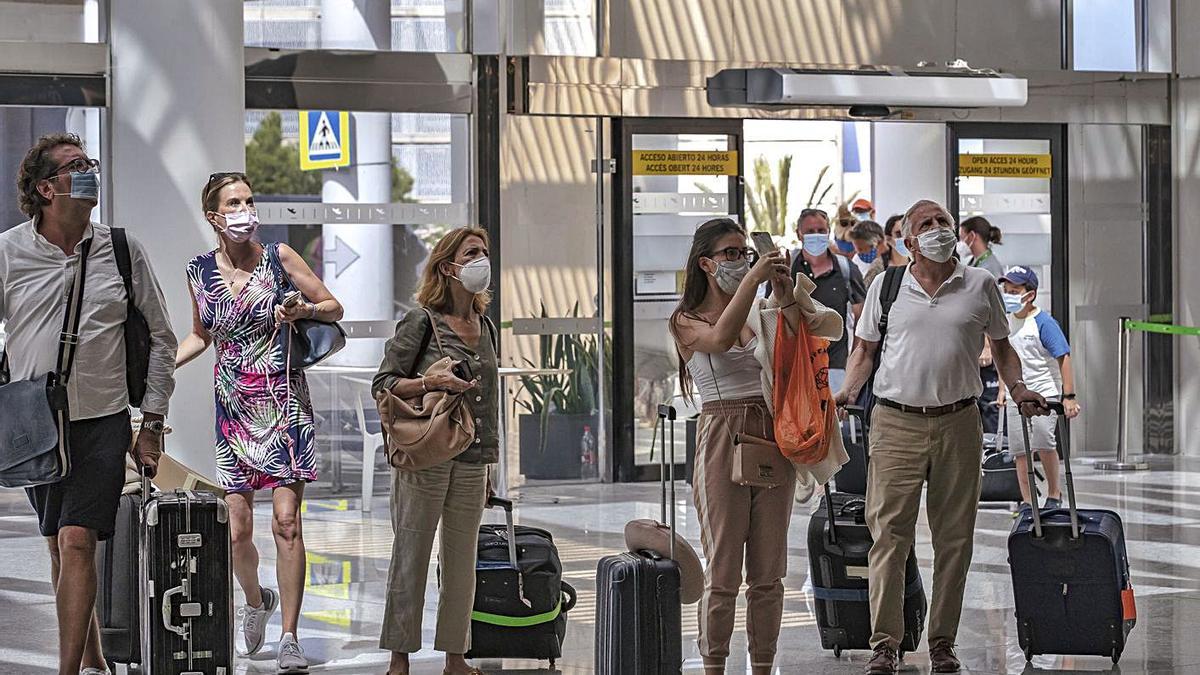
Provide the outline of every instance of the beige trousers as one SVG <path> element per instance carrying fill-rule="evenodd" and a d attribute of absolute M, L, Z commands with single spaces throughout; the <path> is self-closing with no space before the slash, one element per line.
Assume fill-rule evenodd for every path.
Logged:
<path fill-rule="evenodd" d="M 393 652 L 414 653 L 421 649 L 425 593 L 434 538 L 440 524 L 440 548 L 438 559 L 441 573 L 434 649 L 445 653 L 464 654 L 470 647 L 470 616 L 473 608 L 478 530 L 486 500 L 487 465 L 462 463 L 452 460 L 421 471 L 409 472 L 392 469 L 391 513 L 394 537 L 380 647 Z"/>
<path fill-rule="evenodd" d="M 716 405 L 707 402 L 698 423 L 694 481 L 694 497 L 698 515 L 705 558 L 705 589 L 699 607 L 699 649 L 703 658 L 724 659 L 728 656 L 743 568 L 748 586 L 746 628 L 752 665 L 770 666 L 774 661 L 783 608 L 784 590 L 782 581 L 787 569 L 787 537 L 795 487 L 794 472 L 789 471 L 785 484 L 775 488 L 751 488 L 732 483 L 731 476 L 734 448 L 731 435 L 741 430 L 743 415 L 747 415 L 746 428 L 757 433 L 765 421 L 768 430 L 772 423 L 762 401 L 747 411 L 745 402 L 734 401 Z"/>
<path fill-rule="evenodd" d="M 928 482 L 926 505 L 934 552 L 934 573 L 928 637 L 930 644 L 942 639 L 954 642 L 960 621 L 965 584 L 971 561 L 981 477 L 982 429 L 978 406 L 972 405 L 954 413 L 935 417 L 906 413 L 877 404 L 871 417 L 866 519 L 874 540 L 869 556 L 870 607 L 873 620 L 872 647 L 888 641 L 897 648 L 904 634 L 903 610 L 906 558 L 914 541 L 923 485 Z"/>

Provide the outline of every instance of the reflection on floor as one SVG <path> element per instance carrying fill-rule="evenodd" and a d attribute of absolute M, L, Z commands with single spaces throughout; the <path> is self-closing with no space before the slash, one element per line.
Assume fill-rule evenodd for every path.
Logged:
<path fill-rule="evenodd" d="M 1127 475 L 1101 474 L 1085 466 L 1078 468 L 1080 499 L 1083 505 L 1117 509 L 1125 518 L 1140 618 L 1118 670 L 1103 658 L 1038 657 L 1028 666 L 1016 643 L 1005 541 L 1012 522 L 1008 510 L 984 509 L 979 516 L 975 555 L 959 641 L 961 657 L 972 673 L 1090 672 L 1151 673 L 1200 673 L 1200 641 L 1191 632 L 1200 621 L 1200 478 L 1200 463 L 1179 461 L 1152 471 Z M 384 673 L 387 655 L 377 649 L 391 539 L 386 497 L 377 497 L 372 513 L 364 517 L 356 500 L 321 499 L 308 502 L 304 525 L 309 554 L 308 587 L 300 639 L 319 672 Z M 558 665 L 560 673 L 591 672 L 595 561 L 621 546 L 623 523 L 634 517 L 658 517 L 658 485 L 533 487 L 521 495 L 519 521 L 551 529 L 558 542 L 568 580 L 580 589 L 579 605 L 570 615 L 565 657 Z M 46 551 L 21 492 L 4 491 L 0 501 L 0 673 L 53 673 L 56 637 Z M 807 563 L 804 544 L 808 508 L 798 507 L 791 525 L 792 544 L 778 673 L 861 673 L 867 654 L 855 651 L 838 659 L 820 649 L 805 587 Z M 689 493 L 682 484 L 676 512 L 685 534 L 698 545 L 699 535 Z M 257 515 L 265 584 L 274 581 L 268 513 Z M 684 609 L 687 672 L 700 672 L 694 642 L 697 626 L 694 606 Z M 273 647 L 239 664 L 237 673 L 274 673 Z M 547 667 L 534 662 L 478 663 L 489 672 L 520 673 Z M 440 656 L 427 650 L 415 656 L 415 673 L 441 673 Z M 929 533 L 922 527 L 918 546 L 927 588 L 931 587 Z M 738 633 L 729 672 L 747 672 L 744 634 Z M 431 644 L 437 593 L 431 578 L 426 609 L 426 644 Z M 923 651 L 908 656 L 910 672 L 928 672 L 928 657 Z M 278 616 L 267 639 L 278 639 Z"/>

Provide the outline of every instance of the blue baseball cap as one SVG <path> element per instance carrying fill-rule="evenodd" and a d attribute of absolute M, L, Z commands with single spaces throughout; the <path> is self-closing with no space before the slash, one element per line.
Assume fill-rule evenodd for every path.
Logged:
<path fill-rule="evenodd" d="M 1036 290 L 1040 284 L 1037 275 L 1031 268 L 1024 266 L 1010 266 L 1000 278 L 999 281 L 1025 286 L 1028 290 Z"/>

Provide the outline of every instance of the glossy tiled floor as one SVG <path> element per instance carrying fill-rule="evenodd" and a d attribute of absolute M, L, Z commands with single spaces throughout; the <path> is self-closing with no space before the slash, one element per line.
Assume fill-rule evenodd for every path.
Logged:
<path fill-rule="evenodd" d="M 960 654 L 971 673 L 1093 672 L 1200 673 L 1200 463 L 1179 461 L 1134 475 L 1099 474 L 1085 465 L 1077 468 L 1081 502 L 1087 506 L 1114 508 L 1124 515 L 1141 617 L 1118 669 L 1101 658 L 1039 657 L 1027 665 L 1016 644 L 1005 542 L 1011 523 L 1008 510 L 982 510 L 960 641 Z M 391 537 L 386 498 L 378 497 L 371 514 L 361 514 L 357 500 L 315 500 L 308 503 L 305 526 L 311 568 L 300 639 L 319 672 L 384 673 L 387 655 L 377 649 Z M 565 657 L 558 665 L 561 673 L 591 672 L 595 561 L 620 547 L 623 523 L 633 517 L 658 517 L 658 485 L 533 487 L 521 495 L 519 521 L 553 530 L 566 568 L 566 578 L 580 589 L 580 604 L 571 614 Z M 45 549 L 21 492 L 3 491 L 0 502 L 0 673 L 53 673 L 55 646 L 54 616 Z M 807 566 L 804 544 L 808 508 L 798 507 L 791 526 L 791 560 L 778 672 L 804 674 L 860 673 L 867 654 L 856 651 L 839 659 L 821 650 L 804 588 Z M 695 607 L 684 608 L 686 671 L 697 672 Z M 682 488 L 676 508 L 682 529 L 698 545 L 698 532 L 689 492 Z M 239 660 L 238 673 L 274 673 L 273 651 L 269 648 L 253 660 Z M 258 519 L 266 582 L 273 580 L 273 556 L 265 512 Z M 524 673 L 547 665 L 532 662 L 478 663 L 490 672 Z M 414 673 L 441 673 L 439 655 L 425 651 L 416 656 Z M 928 532 L 923 527 L 917 544 L 928 589 L 930 580 Z M 908 657 L 909 672 L 928 672 L 927 654 L 919 652 Z M 428 589 L 426 643 L 431 645 L 435 588 Z M 744 655 L 731 659 L 730 672 L 747 672 Z M 736 636 L 735 654 L 745 649 L 744 635 Z M 278 638 L 277 617 L 268 636 Z"/>

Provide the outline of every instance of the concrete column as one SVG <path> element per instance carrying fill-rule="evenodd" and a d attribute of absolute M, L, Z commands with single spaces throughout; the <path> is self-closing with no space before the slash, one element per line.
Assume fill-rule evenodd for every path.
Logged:
<path fill-rule="evenodd" d="M 1174 230 L 1177 238 L 1174 295 L 1176 304 L 1175 323 L 1200 327 L 1200 294 L 1195 292 L 1200 286 L 1200 267 L 1185 263 L 1200 250 L 1200 231 L 1191 225 L 1200 219 L 1200 146 L 1196 143 L 1200 135 L 1200 59 L 1200 53 L 1189 45 L 1189 37 L 1200 31 L 1200 4 L 1181 2 L 1175 4 L 1175 71 L 1178 76 L 1173 85 L 1173 161 L 1175 181 L 1174 201 L 1176 213 Z M 1200 368 L 1200 343 L 1194 338 L 1176 338 L 1176 446 L 1182 455 L 1200 456 L 1200 379 L 1194 375 Z"/>
<path fill-rule="evenodd" d="M 185 336 L 191 329 L 191 300 L 184 273 L 187 260 L 216 246 L 215 236 L 202 214 L 199 195 L 211 172 L 244 169 L 244 105 L 243 4 L 230 2 L 165 3 L 158 0 L 110 0 L 109 41 L 112 65 L 108 144 L 112 150 L 105 188 L 112 205 L 113 223 L 128 227 L 149 253 L 166 297 L 176 335 Z M 213 442 L 214 431 L 213 356 L 211 351 L 179 372 L 169 420 L 176 432 L 167 440 L 168 453 L 207 475 L 214 475 Z"/>
<path fill-rule="evenodd" d="M 323 280 L 332 293 L 342 301 L 346 312 L 345 319 L 353 321 L 392 320 L 395 315 L 393 303 L 393 226 L 389 224 L 324 224 L 323 229 L 324 266 Z M 353 112 L 351 127 L 353 136 L 352 165 L 346 169 L 324 171 L 322 200 L 327 203 L 387 203 L 391 201 L 391 117 L 389 113 L 369 113 Z M 390 0 L 322 0 L 321 44 L 325 48 L 376 50 L 390 50 Z M 377 365 L 383 341 L 371 339 L 350 340 L 345 349 L 331 359 L 331 363 L 356 366 Z"/>

